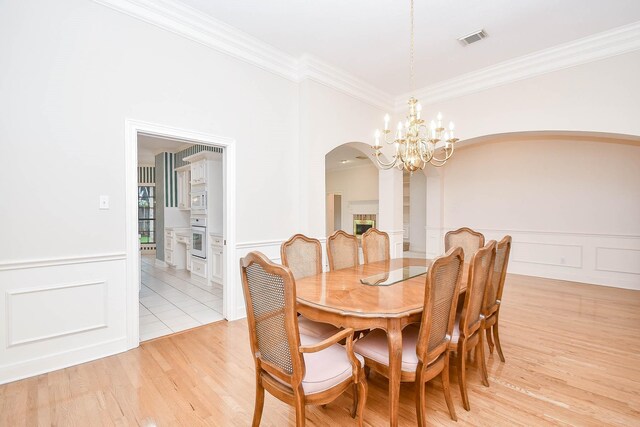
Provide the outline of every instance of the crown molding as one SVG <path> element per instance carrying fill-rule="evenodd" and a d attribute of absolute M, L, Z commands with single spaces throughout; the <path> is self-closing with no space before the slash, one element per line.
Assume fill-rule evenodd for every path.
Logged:
<path fill-rule="evenodd" d="M 221 21 L 215 19 L 190 7 L 171 0 L 93 0 L 98 3 L 194 41 L 278 75 L 294 82 L 298 82 L 298 62 L 296 58 Z"/>
<path fill-rule="evenodd" d="M 298 59 L 252 36 L 210 16 L 173 0 L 93 0 L 98 3 L 196 42 L 275 74 L 296 83 L 307 78 L 347 94 L 379 108 L 387 110 L 393 110 L 393 96 L 380 90 L 348 73 L 309 55 L 304 55 Z"/>
<path fill-rule="evenodd" d="M 306 54 L 299 59 L 299 79 L 309 79 L 325 85 L 343 92 L 369 104 L 384 110 L 393 110 L 393 96 L 360 79 L 313 56 Z"/>
<path fill-rule="evenodd" d="M 634 51 L 640 49 L 640 21 L 546 49 L 506 61 L 419 89 L 414 94 L 408 93 L 398 96 L 395 100 L 395 111 L 401 111 L 406 108 L 406 100 L 412 95 L 419 99 L 423 105 L 429 104 L 477 92 L 498 86 L 579 65 Z"/>

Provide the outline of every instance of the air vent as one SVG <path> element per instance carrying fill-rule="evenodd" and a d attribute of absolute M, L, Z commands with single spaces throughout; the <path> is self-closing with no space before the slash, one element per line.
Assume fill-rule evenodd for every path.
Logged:
<path fill-rule="evenodd" d="M 466 46 L 479 41 L 487 37 L 488 35 L 484 30 L 480 30 L 459 38 L 458 41 L 464 46 Z"/>

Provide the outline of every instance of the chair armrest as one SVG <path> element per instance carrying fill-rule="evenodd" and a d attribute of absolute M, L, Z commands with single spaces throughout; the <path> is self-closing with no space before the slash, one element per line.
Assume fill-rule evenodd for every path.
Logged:
<path fill-rule="evenodd" d="M 317 352 L 323 350 L 332 345 L 335 344 L 341 340 L 352 336 L 354 332 L 354 328 L 346 328 L 337 333 L 330 337 L 318 343 L 311 345 L 304 345 L 299 347 L 299 351 L 302 353 L 312 353 Z"/>

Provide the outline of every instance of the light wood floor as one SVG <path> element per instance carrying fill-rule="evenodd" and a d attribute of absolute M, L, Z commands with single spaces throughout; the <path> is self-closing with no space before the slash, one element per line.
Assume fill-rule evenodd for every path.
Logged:
<path fill-rule="evenodd" d="M 501 332 L 506 363 L 502 364 L 494 354 L 488 361 L 490 388 L 482 387 L 476 365 L 470 366 L 470 413 L 462 408 L 457 386 L 452 389 L 460 425 L 640 425 L 640 292 L 520 276 L 509 275 L 506 283 Z M 253 411 L 254 376 L 245 321 L 216 323 L 142 344 L 139 348 L 122 354 L 28 379 L 0 386 L 0 426 L 179 425 L 250 426 Z M 383 426 L 388 424 L 387 381 L 373 374 L 369 381 L 369 394 L 365 414 L 365 425 Z M 308 425 L 331 426 L 356 425 L 349 416 L 350 397 L 345 395 L 326 407 L 309 407 L 307 413 Z M 437 378 L 428 385 L 428 423 L 435 425 L 451 424 Z M 262 426 L 293 425 L 294 409 L 267 395 Z M 400 426 L 416 426 L 413 384 L 402 385 L 400 415 Z M 453 372 L 452 381 L 457 385 L 457 376 Z"/>

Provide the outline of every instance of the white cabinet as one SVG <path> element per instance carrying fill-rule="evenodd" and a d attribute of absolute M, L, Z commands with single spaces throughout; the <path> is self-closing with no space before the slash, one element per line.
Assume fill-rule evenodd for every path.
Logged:
<path fill-rule="evenodd" d="M 192 256 L 191 259 L 191 274 L 199 276 L 206 279 L 207 277 L 207 260 Z"/>
<path fill-rule="evenodd" d="M 206 184 L 207 180 L 207 159 L 202 159 L 191 163 L 191 169 L 190 167 L 191 175 L 190 181 L 192 185 L 202 184 Z"/>
<path fill-rule="evenodd" d="M 210 240 L 211 240 L 209 253 L 210 253 L 211 264 L 210 271 L 210 281 L 219 284 L 223 283 L 224 248 L 223 244 L 224 244 L 222 236 L 210 235 Z"/>
<path fill-rule="evenodd" d="M 190 192 L 191 184 L 190 180 L 191 174 L 190 166 L 188 165 L 176 169 L 177 175 L 177 186 L 178 208 L 182 210 L 190 210 Z"/>
<path fill-rule="evenodd" d="M 164 244 L 165 252 L 164 258 L 167 265 L 176 269 L 184 269 L 189 267 L 190 261 L 190 256 L 189 252 L 191 244 L 190 230 L 187 228 L 166 228 L 164 234 L 165 240 Z"/>

